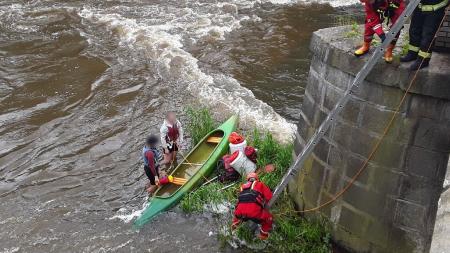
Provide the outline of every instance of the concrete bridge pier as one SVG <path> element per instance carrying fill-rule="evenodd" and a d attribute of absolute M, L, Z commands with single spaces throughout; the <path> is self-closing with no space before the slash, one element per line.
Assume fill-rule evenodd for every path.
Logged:
<path fill-rule="evenodd" d="M 341 198 L 312 215 L 319 213 L 329 219 L 332 225 L 334 241 L 353 252 L 428 252 L 430 248 L 438 204 L 447 167 L 450 150 L 450 55 L 434 54 L 432 59 L 430 68 L 420 71 L 411 93 L 402 107 L 392 128 L 384 139 L 380 148 L 363 173 Z M 353 96 L 344 110 L 318 145 L 297 178 L 290 183 L 289 190 L 299 207 L 305 209 L 317 206 L 333 197 L 350 181 L 368 156 L 374 145 L 381 137 L 385 126 L 393 113 L 412 77 L 406 65 L 386 64 L 381 59 L 365 82 Z M 339 27 L 320 30 L 314 33 L 310 47 L 313 55 L 308 82 L 304 99 L 296 146 L 296 152 L 300 151 L 305 142 L 309 139 L 342 95 L 364 63 L 369 57 L 359 59 L 353 56 L 354 47 L 360 43 L 360 38 L 348 38 L 350 27 Z"/>

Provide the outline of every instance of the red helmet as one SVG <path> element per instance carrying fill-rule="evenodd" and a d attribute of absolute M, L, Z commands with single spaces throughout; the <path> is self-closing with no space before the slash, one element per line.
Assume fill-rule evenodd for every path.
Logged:
<path fill-rule="evenodd" d="M 257 173 L 253 172 L 246 175 L 248 176 L 246 177 L 248 181 L 252 179 L 259 180 Z"/>

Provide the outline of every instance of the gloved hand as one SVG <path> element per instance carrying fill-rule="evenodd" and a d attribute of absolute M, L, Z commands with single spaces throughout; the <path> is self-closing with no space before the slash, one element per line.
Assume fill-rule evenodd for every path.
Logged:
<path fill-rule="evenodd" d="M 382 42 L 383 43 L 386 38 L 386 35 L 383 33 L 379 35 L 380 38 Z"/>

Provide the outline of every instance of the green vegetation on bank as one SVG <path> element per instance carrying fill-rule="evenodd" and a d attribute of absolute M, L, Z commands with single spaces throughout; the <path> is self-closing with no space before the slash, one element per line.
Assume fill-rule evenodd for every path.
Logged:
<path fill-rule="evenodd" d="M 335 26 L 350 26 L 350 28 L 348 32 L 346 32 L 345 37 L 346 38 L 351 38 L 360 37 L 361 35 L 360 27 L 359 26 L 358 22 L 354 16 L 346 15 L 341 15 L 336 17 L 335 16 L 334 24 L 335 22 Z"/>
<path fill-rule="evenodd" d="M 312 219 L 305 219 L 296 213 L 294 204 L 287 194 L 285 192 L 271 209 L 275 218 L 274 227 L 264 250 L 271 252 L 300 252 L 323 253 L 330 252 L 330 233 L 327 225 L 322 218 Z M 217 212 L 216 218 L 223 227 L 218 236 L 223 244 L 235 241 L 235 237 L 248 246 L 264 244 L 255 236 L 254 230 L 249 223 L 244 223 L 232 234 L 230 230 L 233 208 L 226 209 L 235 205 L 241 181 L 229 187 L 219 182 L 212 182 L 186 195 L 180 205 L 183 211 L 189 213 L 199 213 L 225 207 L 225 212 Z M 291 164 L 293 147 L 291 144 L 285 145 L 278 143 L 270 133 L 262 133 L 256 129 L 249 133 L 244 133 L 249 144 L 258 149 L 258 168 L 263 168 L 269 164 L 275 164 L 275 170 L 271 173 L 261 173 L 259 178 L 273 190 Z M 189 120 L 195 123 L 188 126 L 196 126 L 203 125 L 201 119 L 206 119 L 205 125 L 216 125 L 207 109 L 196 109 L 190 108 L 188 115 Z M 196 127 L 188 127 L 190 136 L 200 134 Z M 202 114 L 202 118 L 197 116 Z"/>
<path fill-rule="evenodd" d="M 198 108 L 188 107 L 185 112 L 189 120 L 187 124 L 186 128 L 193 142 L 194 147 L 201 139 L 218 126 L 217 122 L 215 122 L 211 115 L 211 114 L 207 108 Z"/>
<path fill-rule="evenodd" d="M 351 38 L 360 37 L 361 35 L 361 34 L 358 23 L 356 23 L 356 20 L 355 22 L 351 24 L 351 29 L 345 34 L 345 38 Z"/>

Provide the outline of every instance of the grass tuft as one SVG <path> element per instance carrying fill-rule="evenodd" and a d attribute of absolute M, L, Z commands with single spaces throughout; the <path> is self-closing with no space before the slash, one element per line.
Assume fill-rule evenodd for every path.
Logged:
<path fill-rule="evenodd" d="M 187 213 L 199 213 L 203 212 L 206 206 L 215 206 L 226 203 L 230 203 L 236 199 L 235 195 L 237 189 L 232 187 L 222 190 L 224 185 L 218 182 L 213 182 L 202 187 L 200 187 L 196 190 L 186 195 L 182 200 L 180 204 L 182 210 Z"/>
<path fill-rule="evenodd" d="M 249 144 L 255 147 L 258 151 L 258 167 L 263 168 L 269 164 L 274 164 L 276 168 L 274 172 L 270 173 L 263 173 L 260 177 L 261 180 L 273 190 L 280 181 L 282 177 L 289 167 L 292 160 L 293 144 L 282 145 L 275 141 L 273 137 L 270 133 L 262 134 L 256 128 L 249 137 Z"/>
<path fill-rule="evenodd" d="M 194 147 L 198 142 L 200 142 L 202 138 L 217 127 L 217 123 L 215 121 L 212 117 L 209 109 L 205 108 L 198 108 L 188 107 L 185 111 L 188 118 L 187 130 L 189 134 L 192 139 Z"/>
<path fill-rule="evenodd" d="M 351 29 L 345 34 L 345 38 L 353 38 L 360 37 L 361 35 L 361 34 L 358 23 L 356 23 L 356 20 L 355 22 L 351 24 Z"/>

